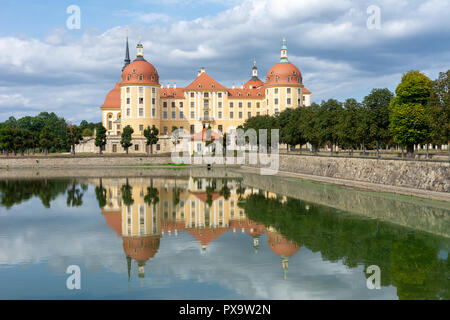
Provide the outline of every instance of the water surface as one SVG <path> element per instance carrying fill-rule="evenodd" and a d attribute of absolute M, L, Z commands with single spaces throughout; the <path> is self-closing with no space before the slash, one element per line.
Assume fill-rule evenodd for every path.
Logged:
<path fill-rule="evenodd" d="M 145 177 L 40 179 L 0 181 L 0 299 L 291 299 L 449 299 L 448 226 L 450 211 L 445 203 L 413 200 L 409 198 L 328 187 L 299 180 L 277 178 L 267 183 L 255 177 L 234 178 L 194 176 L 187 169 L 185 175 Z M 81 290 L 68 290 L 66 268 L 75 264 L 81 268 Z M 381 289 L 368 290 L 366 268 L 372 265 L 380 266 L 381 273 Z M 276 186 L 289 186 L 292 193 Z"/>

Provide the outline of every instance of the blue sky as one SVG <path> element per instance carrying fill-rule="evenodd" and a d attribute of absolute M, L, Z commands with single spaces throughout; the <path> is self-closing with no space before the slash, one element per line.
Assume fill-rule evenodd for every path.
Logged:
<path fill-rule="evenodd" d="M 130 29 L 131 56 L 135 55 L 135 45 L 140 35 L 143 40 L 146 59 L 157 67 L 163 85 L 177 83 L 178 87 L 190 84 L 200 67 L 205 67 L 207 72 L 224 85 L 241 84 L 250 78 L 252 59 L 257 59 L 261 80 L 279 57 L 281 38 L 287 37 L 290 61 L 297 65 L 303 74 L 304 84 L 312 93 L 312 99 L 317 102 L 330 98 L 345 99 L 351 97 L 361 100 L 372 88 L 385 87 L 394 90 L 402 74 L 412 69 L 419 69 L 434 80 L 440 71 L 449 70 L 450 54 L 450 2 L 446 0 L 359 0 L 244 0 L 240 1 L 230 0 L 163 0 L 101 1 L 83 0 L 61 1 L 21 1 L 3 0 L 0 15 L 0 122 L 12 116 L 34 115 L 42 111 L 53 111 L 73 122 L 82 120 L 99 121 L 101 105 L 107 93 L 120 78 L 120 71 L 123 64 L 125 29 Z M 66 26 L 68 5 L 78 5 L 81 10 L 81 30 L 68 30 Z M 367 29 L 367 8 L 372 5 L 380 7 L 381 29 Z"/>

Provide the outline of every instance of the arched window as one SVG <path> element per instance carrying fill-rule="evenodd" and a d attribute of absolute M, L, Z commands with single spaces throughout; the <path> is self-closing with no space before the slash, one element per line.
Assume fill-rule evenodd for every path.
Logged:
<path fill-rule="evenodd" d="M 127 77 L 127 81 L 130 81 L 130 74 L 128 74 Z"/>

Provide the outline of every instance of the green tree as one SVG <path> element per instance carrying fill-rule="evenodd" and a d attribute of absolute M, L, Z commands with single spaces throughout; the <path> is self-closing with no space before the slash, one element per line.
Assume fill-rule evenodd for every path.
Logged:
<path fill-rule="evenodd" d="M 96 129 L 95 146 L 99 147 L 99 153 L 102 154 L 103 149 L 106 144 L 107 144 L 106 129 L 102 124 L 99 124 Z"/>
<path fill-rule="evenodd" d="M 406 146 L 408 157 L 414 157 L 414 145 L 427 141 L 430 133 L 429 126 L 429 122 L 425 112 L 425 106 L 429 99 L 431 91 L 431 83 L 430 79 L 418 71 L 410 71 L 402 76 L 402 80 L 396 89 L 396 97 L 392 99 L 389 108 L 390 122 L 390 128 L 393 134 L 394 142 Z"/>
<path fill-rule="evenodd" d="M 9 153 L 13 151 L 14 149 L 13 129 L 11 127 L 4 125 L 0 130 L 0 150 L 4 150 L 2 151 L 5 152 L 6 156 L 9 156 Z"/>
<path fill-rule="evenodd" d="M 125 150 L 128 155 L 128 149 L 133 145 L 132 142 L 132 135 L 134 132 L 133 128 L 129 125 L 127 125 L 127 126 L 123 128 L 123 131 L 121 137 L 121 142 L 120 142 L 122 146 Z"/>
<path fill-rule="evenodd" d="M 382 89 L 373 89 L 370 94 L 363 99 L 363 103 L 367 111 L 369 131 L 370 138 L 376 142 L 376 154 L 379 158 L 379 151 L 380 143 L 387 144 L 391 137 L 389 129 L 389 106 L 390 102 L 394 96 L 392 92 L 386 88 Z"/>
<path fill-rule="evenodd" d="M 349 153 L 352 154 L 355 146 L 358 142 L 357 135 L 355 135 L 355 128 L 358 126 L 359 116 L 358 112 L 362 105 L 354 99 L 347 99 L 344 104 L 344 109 L 339 113 L 338 122 L 336 126 L 337 134 L 340 145 L 349 149 Z"/>
<path fill-rule="evenodd" d="M 48 126 L 47 126 L 43 128 L 39 136 L 39 145 L 45 154 L 46 155 L 47 155 L 51 146 L 53 141 L 53 137 L 50 130 Z"/>
<path fill-rule="evenodd" d="M 83 140 L 82 132 L 80 128 L 78 126 L 74 125 L 68 125 L 66 131 L 67 129 L 67 135 L 68 141 L 71 146 L 71 151 L 72 155 L 75 155 L 75 146 L 80 143 L 81 140 Z"/>
<path fill-rule="evenodd" d="M 82 129 L 82 136 L 85 137 L 89 137 L 93 136 L 93 131 L 89 128 L 84 128 L 86 129 Z M 81 127 L 80 128 L 81 130 Z"/>
<path fill-rule="evenodd" d="M 430 122 L 430 139 L 433 144 L 437 144 L 439 147 L 443 144 L 449 144 L 449 157 L 450 155 L 450 69 L 445 72 L 441 72 L 436 80 L 432 82 L 431 95 L 426 107 L 426 112 Z"/>
<path fill-rule="evenodd" d="M 158 128 L 153 125 L 150 129 L 149 125 L 144 131 L 144 135 L 146 139 L 146 142 L 147 146 L 150 146 L 150 153 L 153 154 L 153 145 L 157 144 L 158 140 L 159 142 L 158 134 L 159 136 L 159 132 Z"/>
<path fill-rule="evenodd" d="M 337 127 L 338 123 L 339 115 L 342 110 L 342 103 L 334 99 L 330 99 L 326 101 L 322 101 L 320 106 L 318 115 L 319 123 L 319 133 L 323 142 L 330 144 L 331 153 L 332 155 L 334 151 L 334 146 L 338 143 Z"/>

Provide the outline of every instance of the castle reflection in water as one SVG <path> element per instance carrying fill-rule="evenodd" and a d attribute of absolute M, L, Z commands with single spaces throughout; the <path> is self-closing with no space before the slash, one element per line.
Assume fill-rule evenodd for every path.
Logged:
<path fill-rule="evenodd" d="M 289 258 L 299 250 L 300 246 L 293 241 L 288 240 L 273 228 L 253 221 L 247 218 L 243 209 L 239 207 L 239 202 L 251 194 L 264 192 L 256 189 L 245 189 L 240 181 L 223 179 L 199 178 L 190 177 L 178 179 L 157 178 L 101 179 L 95 181 L 97 197 L 104 198 L 102 213 L 109 227 L 114 230 L 123 241 L 123 249 L 126 255 L 128 267 L 128 276 L 130 277 L 133 259 L 137 262 L 139 278 L 145 277 L 145 267 L 158 252 L 161 238 L 177 236 L 185 231 L 194 237 L 203 251 L 207 250 L 209 244 L 228 231 L 246 233 L 251 236 L 248 245 L 253 245 L 256 254 L 260 243 L 260 236 L 266 234 L 270 249 L 280 257 L 283 276 L 286 280 L 287 275 Z M 266 197 L 277 197 L 277 195 L 265 192 Z M 278 197 L 282 202 L 287 199 Z"/>

